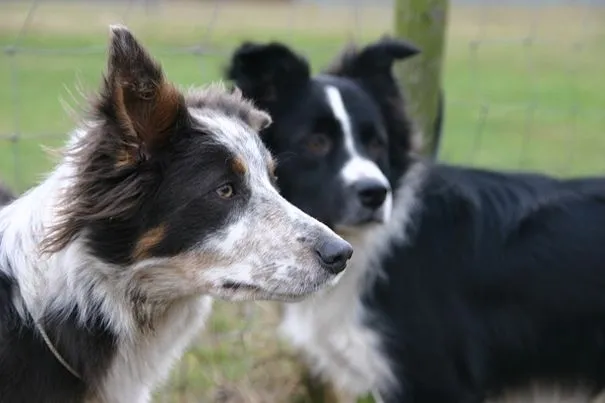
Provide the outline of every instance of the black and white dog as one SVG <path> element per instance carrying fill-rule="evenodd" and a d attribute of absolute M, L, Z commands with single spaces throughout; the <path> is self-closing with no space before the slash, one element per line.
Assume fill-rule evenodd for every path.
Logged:
<path fill-rule="evenodd" d="M 362 48 L 348 48 L 334 66 L 318 76 L 311 76 L 307 61 L 281 43 L 245 43 L 234 52 L 227 76 L 262 109 L 270 113 L 275 123 L 264 130 L 263 139 L 279 161 L 277 172 L 281 193 L 298 207 L 329 225 L 354 245 L 355 254 L 339 285 L 299 304 L 287 304 L 281 330 L 304 356 L 313 372 L 331 382 L 339 390 L 355 397 L 370 393 L 386 402 L 419 403 L 479 403 L 531 385 L 579 388 L 584 402 L 605 383 L 605 181 L 601 179 L 559 180 L 540 175 L 504 173 L 435 164 L 415 156 L 414 131 L 405 113 L 405 103 L 390 70 L 394 62 L 417 53 L 408 43 L 386 38 Z"/>
<path fill-rule="evenodd" d="M 160 67 L 125 27 L 112 26 L 108 68 L 98 99 L 91 104 L 92 116 L 72 135 L 66 156 L 45 181 L 0 210 L 0 401 L 8 403 L 148 403 L 151 393 L 201 327 L 211 308 L 211 296 L 236 301 L 240 299 L 298 300 L 336 281 L 352 253 L 351 246 L 326 227 L 287 202 L 274 187 L 273 160 L 256 132 L 270 123 L 269 117 L 240 96 L 216 86 L 182 93 L 165 78 Z"/>

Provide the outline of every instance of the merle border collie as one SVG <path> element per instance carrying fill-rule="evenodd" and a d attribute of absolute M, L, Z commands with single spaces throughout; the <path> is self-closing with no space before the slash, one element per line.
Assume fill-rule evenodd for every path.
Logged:
<path fill-rule="evenodd" d="M 285 306 L 281 331 L 302 355 L 314 375 L 330 382 L 341 395 L 357 397 L 372 393 L 377 401 L 409 403 L 478 403 L 516 391 L 557 385 L 564 394 L 567 387 L 581 392 L 577 401 L 585 401 L 605 384 L 605 180 L 596 178 L 561 180 L 537 174 L 507 173 L 437 164 L 418 156 L 413 128 L 405 113 L 405 101 L 391 71 L 394 63 L 418 52 L 406 42 L 386 37 L 364 47 L 350 46 L 325 72 L 312 77 L 307 60 L 282 43 L 243 43 L 233 54 L 226 76 L 262 109 L 270 113 L 275 123 L 264 129 L 263 138 L 280 163 L 277 169 L 278 184 L 285 198 L 323 222 L 352 243 L 356 251 L 339 285 L 302 302 Z"/>
<path fill-rule="evenodd" d="M 164 77 L 162 70 L 126 27 L 112 25 L 107 72 L 97 99 L 92 102 L 92 116 L 73 134 L 63 160 L 44 182 L 0 210 L 0 401 L 9 403 L 141 403 L 149 401 L 154 386 L 166 376 L 173 361 L 180 356 L 208 316 L 212 296 L 230 300 L 259 299 L 287 301 L 298 300 L 337 280 L 352 252 L 351 246 L 323 224 L 300 211 L 280 196 L 274 185 L 274 161 L 256 132 L 269 124 L 270 118 L 241 97 L 218 86 L 181 92 Z"/>

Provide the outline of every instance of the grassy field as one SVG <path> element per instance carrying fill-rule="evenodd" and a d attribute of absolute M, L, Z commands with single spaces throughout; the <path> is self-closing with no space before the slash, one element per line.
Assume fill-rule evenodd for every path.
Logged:
<path fill-rule="evenodd" d="M 95 89 L 104 66 L 104 49 L 107 39 L 107 23 L 126 22 L 160 57 L 170 77 L 182 85 L 202 84 L 219 78 L 230 49 L 243 39 L 262 40 L 276 38 L 289 42 L 307 54 L 317 69 L 329 61 L 340 47 L 351 38 L 366 42 L 390 30 L 392 16 L 386 8 L 367 8 L 356 17 L 352 7 L 279 6 L 274 3 L 230 3 L 215 8 L 214 3 L 202 4 L 168 2 L 162 6 L 148 10 L 141 7 L 80 6 L 43 2 L 28 17 L 29 1 L 0 6 L 0 44 L 5 50 L 0 58 L 0 177 L 20 191 L 37 181 L 39 173 L 49 167 L 49 161 L 41 151 L 40 144 L 58 146 L 75 121 L 65 110 L 65 103 L 72 107 L 81 101 L 76 90 L 78 86 L 90 91 Z M 601 9 L 561 8 L 456 8 L 451 11 L 444 82 L 447 98 L 447 114 L 442 159 L 457 163 L 470 163 L 505 168 L 526 168 L 543 170 L 562 175 L 602 172 L 605 141 L 601 140 L 605 125 L 602 109 L 605 99 L 605 81 L 602 76 L 605 65 L 605 12 Z M 192 54 L 192 49 L 209 50 L 208 55 Z"/>
<path fill-rule="evenodd" d="M 78 109 L 78 86 L 89 92 L 95 89 L 103 72 L 108 23 L 126 22 L 162 61 L 169 77 L 182 85 L 200 84 L 219 79 L 230 50 L 243 39 L 278 39 L 293 44 L 312 60 L 316 71 L 329 61 L 349 38 L 367 42 L 390 30 L 392 15 L 384 8 L 367 8 L 356 16 L 352 7 L 289 6 L 252 2 L 224 2 L 220 5 L 169 2 L 157 8 L 79 5 L 64 3 L 42 2 L 28 17 L 29 1 L 0 5 L 0 45 L 5 50 L 0 57 L 0 177 L 19 192 L 31 186 L 52 163 L 40 146 L 60 146 L 75 121 L 65 109 Z M 445 161 L 501 168 L 542 170 L 562 176 L 605 172 L 605 79 L 605 11 L 597 8 L 453 8 L 449 24 L 445 75 L 446 109 L 445 136 L 441 157 Z M 176 367 L 173 381 L 157 401 L 175 402 L 232 401 L 243 393 L 247 402 L 282 402 L 297 394 L 298 388 L 291 362 L 282 357 L 272 332 L 276 312 L 270 304 L 246 305 L 220 304 L 202 343 Z M 202 49 L 211 53 L 202 55 L 193 51 Z"/>

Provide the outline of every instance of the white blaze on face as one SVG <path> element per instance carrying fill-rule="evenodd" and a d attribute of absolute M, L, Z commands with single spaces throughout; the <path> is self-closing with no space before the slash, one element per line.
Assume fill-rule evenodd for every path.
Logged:
<path fill-rule="evenodd" d="M 336 87 L 328 85 L 325 88 L 328 103 L 335 117 L 341 126 L 343 134 L 343 143 L 349 158 L 342 169 L 341 174 L 346 184 L 351 184 L 361 179 L 374 179 L 388 187 L 389 184 L 387 179 L 377 165 L 371 160 L 360 155 L 357 149 L 353 135 L 351 120 L 343 102 L 340 92 Z"/>
<path fill-rule="evenodd" d="M 390 189 L 390 185 L 387 179 L 375 162 L 361 155 L 356 146 L 353 134 L 351 119 L 344 104 L 340 91 L 335 86 L 327 85 L 325 91 L 328 103 L 336 119 L 340 124 L 343 135 L 343 144 L 348 156 L 348 158 L 341 171 L 341 176 L 346 186 L 349 186 L 360 180 L 367 179 L 373 179 L 384 185 Z M 392 201 L 391 191 L 389 192 L 383 208 L 383 212 L 385 220 L 390 216 Z"/>

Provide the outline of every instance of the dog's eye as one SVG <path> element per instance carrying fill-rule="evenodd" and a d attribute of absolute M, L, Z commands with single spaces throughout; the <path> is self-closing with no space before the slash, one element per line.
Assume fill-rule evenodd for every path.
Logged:
<path fill-rule="evenodd" d="M 310 136 L 306 143 L 306 147 L 308 151 L 315 155 L 322 156 L 326 155 L 330 151 L 332 147 L 332 143 L 331 139 L 327 136 L 323 134 L 318 133 Z"/>
<path fill-rule="evenodd" d="M 219 187 L 216 191 L 219 196 L 220 197 L 224 199 L 230 199 L 235 194 L 234 189 L 232 184 L 228 183 Z"/>

